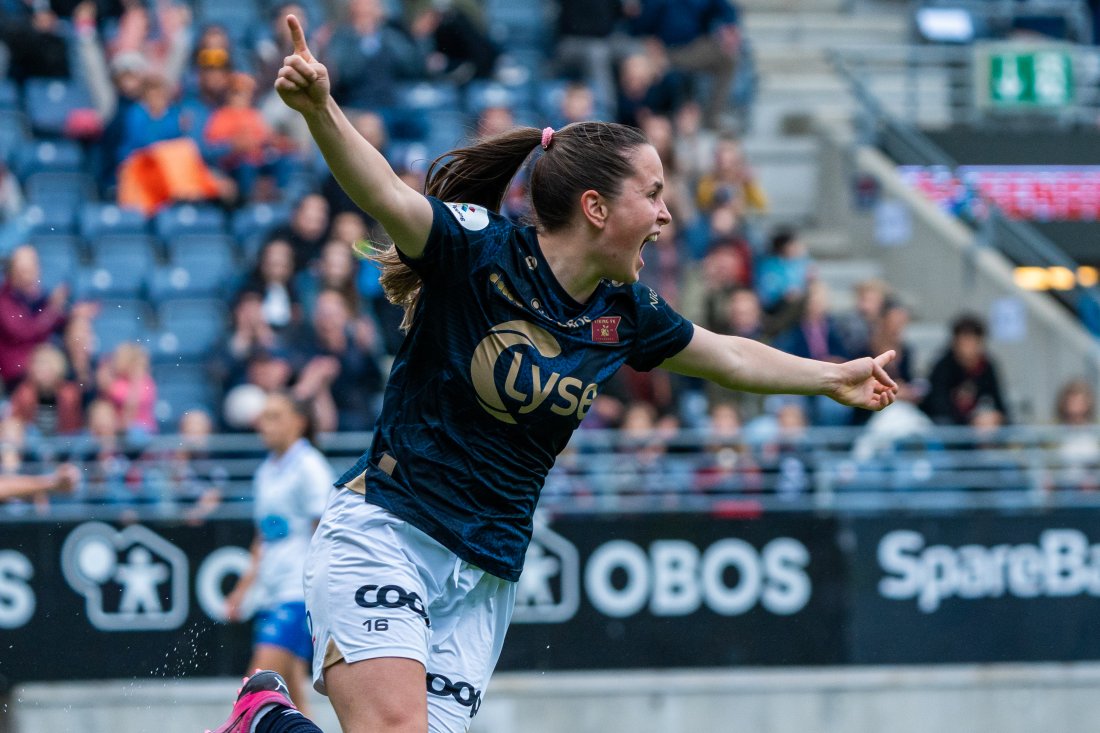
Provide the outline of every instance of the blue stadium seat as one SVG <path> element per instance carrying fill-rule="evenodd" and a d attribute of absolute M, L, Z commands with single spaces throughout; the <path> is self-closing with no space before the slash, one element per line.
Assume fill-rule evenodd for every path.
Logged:
<path fill-rule="evenodd" d="M 25 147 L 30 138 L 29 127 L 24 114 L 17 110 L 0 109 L 0 161 L 7 165 L 14 161 L 17 151 Z"/>
<path fill-rule="evenodd" d="M 168 240 L 182 234 L 223 233 L 226 229 L 226 215 L 220 208 L 209 205 L 180 204 L 165 209 L 158 213 L 154 220 L 154 231 L 161 240 Z"/>
<path fill-rule="evenodd" d="M 112 242 L 110 247 L 97 248 L 94 252 L 94 261 L 92 265 L 81 269 L 77 277 L 76 291 L 79 298 L 133 298 L 142 294 L 154 262 L 153 254 L 141 238 Z"/>
<path fill-rule="evenodd" d="M 231 263 L 223 259 L 215 258 L 205 261 L 200 256 L 156 268 L 151 273 L 147 286 L 150 300 L 157 303 L 167 300 L 187 298 L 217 297 L 225 294 L 235 273 Z"/>
<path fill-rule="evenodd" d="M 91 323 L 96 339 L 95 353 L 101 356 L 109 354 L 119 345 L 126 342 L 137 342 L 149 348 L 151 344 L 151 317 L 147 304 L 139 300 L 109 300 L 101 302 L 100 310 Z"/>
<path fill-rule="evenodd" d="M 93 106 L 90 97 L 83 84 L 78 81 L 49 78 L 31 78 L 26 81 L 24 89 L 24 106 L 30 120 L 32 129 L 41 134 L 59 136 L 63 134 L 67 118 L 73 110 Z"/>
<path fill-rule="evenodd" d="M 157 399 L 155 407 L 155 413 L 160 429 L 165 432 L 171 432 L 177 429 L 180 417 L 189 410 L 202 409 L 213 415 L 218 415 L 217 403 L 218 395 L 215 386 L 206 380 L 169 381 L 162 384 L 155 379 L 157 386 Z"/>
<path fill-rule="evenodd" d="M 427 111 L 455 109 L 460 106 L 460 99 L 459 92 L 453 84 L 432 82 L 427 81 L 399 85 L 395 93 L 395 97 L 401 105 L 408 109 Z"/>
<path fill-rule="evenodd" d="M 42 171 L 81 171 L 83 163 L 83 153 L 79 144 L 70 140 L 39 140 L 20 147 L 13 152 L 12 169 L 22 181 L 35 173 Z"/>
<path fill-rule="evenodd" d="M 174 264 L 183 265 L 200 262 L 204 264 L 214 266 L 223 271 L 232 268 L 235 264 L 237 247 L 234 239 L 227 234 L 212 233 L 208 234 L 183 234 L 166 240 L 166 248 L 169 261 Z"/>
<path fill-rule="evenodd" d="M 223 301 L 215 299 L 165 300 L 158 305 L 158 313 L 161 329 L 156 340 L 157 355 L 160 359 L 176 357 L 198 357 L 208 354 L 224 337 L 226 329 L 226 307 Z"/>
<path fill-rule="evenodd" d="M 20 98 L 19 91 L 14 82 L 9 79 L 0 78 L 0 109 L 7 110 L 17 109 L 20 105 Z"/>
<path fill-rule="evenodd" d="M 262 203 L 247 205 L 235 212 L 232 217 L 230 229 L 233 235 L 239 242 L 258 233 L 265 234 L 272 229 L 288 222 L 291 214 L 291 207 L 284 204 L 275 204 Z"/>
<path fill-rule="evenodd" d="M 29 176 L 24 182 L 24 190 L 28 203 L 36 204 L 45 201 L 56 201 L 60 199 L 82 204 L 96 199 L 96 186 L 91 177 L 83 173 L 71 171 L 40 171 Z"/>
<path fill-rule="evenodd" d="M 479 80 L 473 80 L 466 87 L 466 110 L 473 115 L 477 115 L 487 107 L 503 107 L 512 108 L 531 105 L 533 101 L 533 95 L 528 84 L 505 85 L 495 81 Z"/>
<path fill-rule="evenodd" d="M 79 240 L 71 235 L 33 235 L 29 241 L 35 248 L 39 256 L 42 288 L 47 291 L 51 290 L 59 284 L 72 282 L 75 273 L 80 264 L 80 253 Z"/>
<path fill-rule="evenodd" d="M 105 233 L 88 240 L 90 246 L 91 260 L 97 264 L 104 265 L 130 260 L 134 269 L 147 272 L 157 260 L 156 241 L 147 234 L 119 234 Z"/>
<path fill-rule="evenodd" d="M 62 199 L 57 200 L 48 200 L 28 205 L 24 211 L 25 223 L 29 226 L 31 234 L 69 234 L 75 232 L 76 216 L 76 203 Z"/>
<path fill-rule="evenodd" d="M 112 203 L 88 202 L 82 206 L 78 215 L 78 227 L 81 235 L 88 240 L 104 235 L 120 235 L 143 234 L 147 228 L 147 221 L 141 211 L 134 209 L 122 208 Z"/>

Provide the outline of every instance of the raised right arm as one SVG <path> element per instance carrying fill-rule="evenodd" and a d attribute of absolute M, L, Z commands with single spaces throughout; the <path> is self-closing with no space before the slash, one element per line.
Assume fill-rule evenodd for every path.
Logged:
<path fill-rule="evenodd" d="M 407 256 L 416 258 L 422 253 L 431 229 L 433 212 L 426 198 L 403 182 L 380 153 L 358 133 L 331 96 L 328 70 L 313 57 L 306 44 L 303 30 L 296 16 L 288 15 L 287 20 L 294 43 L 294 52 L 286 58 L 275 82 L 275 88 L 285 103 L 303 115 L 315 140 L 335 178 L 358 206 L 382 224 L 400 251 Z"/>

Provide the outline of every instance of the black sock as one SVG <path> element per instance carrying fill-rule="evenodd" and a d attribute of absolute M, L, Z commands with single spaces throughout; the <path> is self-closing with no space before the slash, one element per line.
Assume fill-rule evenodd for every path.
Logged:
<path fill-rule="evenodd" d="M 283 706 L 278 706 L 273 710 L 268 712 L 261 718 L 256 727 L 256 733 L 322 733 L 321 729 L 311 721 L 296 710 Z"/>

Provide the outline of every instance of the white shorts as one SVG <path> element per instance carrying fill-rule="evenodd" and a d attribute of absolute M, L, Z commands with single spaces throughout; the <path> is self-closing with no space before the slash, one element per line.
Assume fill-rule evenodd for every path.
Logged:
<path fill-rule="evenodd" d="M 324 669 L 342 660 L 350 663 L 379 657 L 397 657 L 417 660 L 425 665 L 430 733 L 464 733 L 480 707 L 484 693 L 500 653 L 514 607 L 516 584 L 496 577 L 465 562 L 438 542 L 381 507 L 366 503 L 362 495 L 345 489 L 334 492 L 309 549 L 305 571 L 306 601 L 314 651 L 312 676 L 315 689 L 324 694 Z"/>

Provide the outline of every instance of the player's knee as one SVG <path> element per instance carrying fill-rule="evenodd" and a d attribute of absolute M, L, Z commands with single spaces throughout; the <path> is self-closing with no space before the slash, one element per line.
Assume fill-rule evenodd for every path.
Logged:
<path fill-rule="evenodd" d="M 361 716 L 346 728 L 346 733 L 427 733 L 427 726 L 422 713 L 398 704 L 382 704 L 373 706 L 368 714 Z"/>

